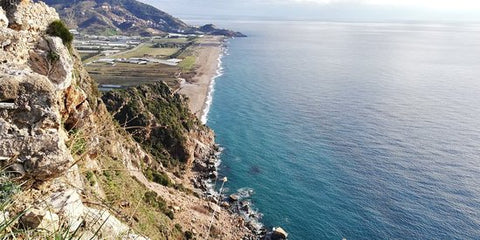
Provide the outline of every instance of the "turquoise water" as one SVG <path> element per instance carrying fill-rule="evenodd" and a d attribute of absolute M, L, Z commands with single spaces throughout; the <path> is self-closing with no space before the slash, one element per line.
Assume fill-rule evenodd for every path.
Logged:
<path fill-rule="evenodd" d="M 228 53 L 223 59 L 223 75 L 216 80 L 213 102 L 207 123 L 217 132 L 217 142 L 225 148 L 222 157 L 221 174 L 229 176 L 228 191 L 232 192 L 245 187 L 254 189 L 253 204 L 264 214 L 263 221 L 267 227 L 282 226 L 289 232 L 291 240 L 322 239 L 465 239 L 480 239 L 480 26 L 470 25 L 368 24 L 325 23 L 311 22 L 230 22 L 225 24 L 246 34 L 250 37 L 228 41 Z"/>

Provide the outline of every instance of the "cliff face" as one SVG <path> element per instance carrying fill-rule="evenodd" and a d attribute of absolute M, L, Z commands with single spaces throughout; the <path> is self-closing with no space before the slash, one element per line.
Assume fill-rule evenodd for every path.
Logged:
<path fill-rule="evenodd" d="M 63 43 L 62 39 L 44 34 L 50 23 L 59 18 L 55 10 L 42 3 L 32 3 L 28 1 L 2 1 L 2 8 L 0 12 L 0 40 L 2 47 L 0 54 L 0 155 L 2 168 L 7 170 L 1 174 L 23 184 L 24 192 L 16 198 L 11 211 L 24 211 L 19 224 L 27 228 L 44 228 L 51 231 L 58 231 L 61 224 L 67 225 L 73 230 L 85 225 L 92 229 L 100 224 L 99 219 L 104 219 L 107 226 L 98 235 L 136 237 L 129 227 L 107 212 L 86 206 L 81 199 L 83 183 L 80 171 L 76 163 L 77 157 L 72 152 L 72 135 L 70 131 L 80 127 L 85 123 L 94 121 L 92 104 L 87 99 L 87 93 L 80 86 L 91 79 L 81 78 L 78 59 Z M 40 238 L 47 233 L 24 233 L 24 236 Z M 85 229 L 85 236 L 92 235 L 92 231 Z"/>
<path fill-rule="evenodd" d="M 0 149 L 0 156 L 7 159 L 15 159 L 16 164 L 22 165 L 21 173 L 33 176 L 37 179 L 43 180 L 53 177 L 66 170 L 74 159 L 69 155 L 65 142 L 67 134 L 61 124 L 62 114 L 68 107 L 60 101 L 64 95 L 64 91 L 72 85 L 71 72 L 73 68 L 73 60 L 60 39 L 49 36 L 44 36 L 40 33 L 46 30 L 49 22 L 58 19 L 58 15 L 44 4 L 31 5 L 25 0 L 15 7 L 6 8 L 7 12 L 1 11 L 0 16 L 4 23 L 1 27 L 0 32 L 3 49 L 0 53 L 0 70 L 2 74 L 0 80 L 0 99 L 2 103 L 0 132 L 1 136 Z M 30 65 L 32 58 L 39 58 L 38 64 L 51 63 L 58 71 L 51 73 Z M 63 56 L 54 63 L 47 59 L 46 55 L 48 51 L 58 51 Z M 41 21 L 35 21 L 38 15 L 46 16 Z M 49 44 L 52 49 L 46 49 Z"/>
<path fill-rule="evenodd" d="M 192 190 L 188 173 L 193 165 L 207 160 L 212 153 L 213 133 L 199 123 L 187 109 L 182 97 L 172 94 L 166 85 L 159 84 L 108 94 L 104 98 L 109 104 L 108 110 L 102 100 L 94 82 L 88 75 L 74 49 L 70 49 L 65 39 L 46 33 L 52 22 L 59 20 L 55 10 L 43 4 L 24 1 L 2 1 L 0 12 L 0 125 L 0 170 L 0 206 L 12 201 L 9 208 L 1 208 L 0 224 L 13 220 L 9 228 L 14 228 L 18 238 L 27 239 L 43 239 L 65 233 L 88 239 L 93 236 L 103 239 L 180 239 L 191 236 L 205 237 L 210 221 L 211 209 L 219 209 L 216 221 L 213 225 L 210 237 L 221 239 L 239 239 L 249 234 L 241 221 L 216 205 L 196 196 Z M 22 189 L 20 194 L 8 190 L 10 185 L 18 185 Z M 10 231 L 1 230 L 0 236 L 11 236 Z M 115 120 L 108 111 L 116 112 Z"/>

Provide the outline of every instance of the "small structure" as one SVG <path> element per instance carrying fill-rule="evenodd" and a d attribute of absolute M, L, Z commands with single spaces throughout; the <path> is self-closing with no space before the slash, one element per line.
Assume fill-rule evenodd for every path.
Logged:
<path fill-rule="evenodd" d="M 183 61 L 184 60 L 180 59 L 173 58 L 171 59 L 166 60 L 167 62 L 176 63 L 178 64 L 179 63 Z"/>

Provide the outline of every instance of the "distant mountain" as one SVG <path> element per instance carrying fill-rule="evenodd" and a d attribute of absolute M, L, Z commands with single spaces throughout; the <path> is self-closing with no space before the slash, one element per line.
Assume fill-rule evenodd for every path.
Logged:
<path fill-rule="evenodd" d="M 216 29 L 212 24 L 199 27 L 190 26 L 179 19 L 172 16 L 150 5 L 134 0 L 44 0 L 42 1 L 55 8 L 67 25 L 72 28 L 76 28 L 81 32 L 91 34 L 111 35 L 116 34 L 141 35 L 145 36 L 162 34 L 167 33 L 200 33 L 216 35 L 223 35 L 231 37 L 240 37 L 245 35 L 238 32 L 222 29 Z"/>

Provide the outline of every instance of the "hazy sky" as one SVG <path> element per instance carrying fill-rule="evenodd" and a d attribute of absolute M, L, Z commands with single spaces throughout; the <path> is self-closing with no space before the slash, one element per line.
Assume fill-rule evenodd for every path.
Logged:
<path fill-rule="evenodd" d="M 480 0 L 140 0 L 153 5 L 174 15 L 182 17 L 199 16 L 208 16 L 228 18 L 229 17 L 259 17 L 279 19 L 307 19 L 330 20 L 364 21 L 399 20 L 408 20 L 433 21 L 437 20 L 446 21 L 480 21 Z"/>

